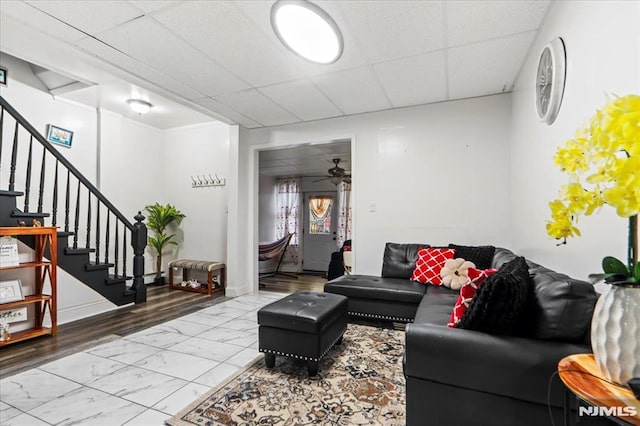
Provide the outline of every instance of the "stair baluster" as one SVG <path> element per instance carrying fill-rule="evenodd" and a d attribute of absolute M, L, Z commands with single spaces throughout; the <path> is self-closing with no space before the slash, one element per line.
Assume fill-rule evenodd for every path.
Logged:
<path fill-rule="evenodd" d="M 110 212 L 111 211 L 107 210 L 107 214 L 105 238 L 105 257 L 104 262 L 108 264 L 109 262 L 109 252 L 110 232 Z"/>
<path fill-rule="evenodd" d="M 122 275 L 126 277 L 126 263 L 127 243 L 127 237 L 126 239 L 127 234 L 125 231 L 123 234 L 123 250 L 122 254 L 123 254 L 122 266 L 123 272 L 122 270 Z"/>
<path fill-rule="evenodd" d="M 76 198 L 75 209 L 74 235 L 73 249 L 78 249 L 78 234 L 79 228 L 80 210 L 81 198 L 80 200 L 81 192 L 81 188 L 80 181 L 78 181 Z"/>
<path fill-rule="evenodd" d="M 85 247 L 90 249 L 91 245 L 91 240 L 90 242 L 91 234 L 91 218 L 92 214 L 91 193 L 88 189 L 87 191 L 87 207 L 86 238 L 86 243 Z"/>
<path fill-rule="evenodd" d="M 67 234 L 69 232 L 70 216 L 70 172 L 71 171 L 67 170 L 66 194 L 65 203 L 65 226 L 64 230 Z"/>
<path fill-rule="evenodd" d="M 31 136 L 29 144 L 28 156 L 26 176 L 25 189 L 25 195 L 24 212 L 27 213 L 29 212 L 29 202 L 30 194 L 31 178 L 32 158 L 32 154 L 33 136 Z"/>
<path fill-rule="evenodd" d="M 46 157 L 46 152 L 47 151 L 43 150 L 41 165 L 40 173 L 39 192 L 37 212 L 42 214 L 43 210 L 43 203 L 44 189 L 45 179 Z"/>
<path fill-rule="evenodd" d="M 96 219 L 95 240 L 95 262 L 96 264 L 100 263 L 100 199 L 96 200 Z"/>
<path fill-rule="evenodd" d="M 14 132 L 14 137 L 13 141 L 11 159 L 10 170 L 9 187 L 9 191 L 15 191 L 15 180 L 16 166 L 18 147 L 18 136 L 19 124 L 17 121 Z M 4 108 L 2 111 L 2 117 L 4 114 Z"/>
<path fill-rule="evenodd" d="M 119 252 L 119 235 L 118 231 L 119 229 L 118 224 L 116 219 L 115 228 L 115 233 L 114 254 L 114 266 L 114 275 L 118 275 Z"/>
<path fill-rule="evenodd" d="M 58 195 L 58 176 L 59 162 L 57 159 L 55 164 L 54 179 L 53 197 L 52 206 L 52 226 L 57 226 L 57 217 Z"/>

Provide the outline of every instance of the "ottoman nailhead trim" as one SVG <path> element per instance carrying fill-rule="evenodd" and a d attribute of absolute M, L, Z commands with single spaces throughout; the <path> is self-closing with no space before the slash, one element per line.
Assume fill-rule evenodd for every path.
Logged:
<path fill-rule="evenodd" d="M 349 312 L 350 315 L 379 319 L 392 320 L 412 323 L 414 319 L 410 318 L 398 317 L 384 315 L 374 314 L 355 312 Z"/>
<path fill-rule="evenodd" d="M 259 348 L 259 352 L 265 353 L 269 353 L 282 356 L 286 356 L 304 360 L 309 361 L 314 361 L 319 362 L 328 352 L 342 336 L 342 335 L 335 339 L 331 345 L 321 354 L 319 358 L 316 358 L 287 353 L 271 350 Z"/>

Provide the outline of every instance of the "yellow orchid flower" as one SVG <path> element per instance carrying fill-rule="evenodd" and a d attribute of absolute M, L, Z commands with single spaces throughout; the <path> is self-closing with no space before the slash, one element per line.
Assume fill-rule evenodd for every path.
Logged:
<path fill-rule="evenodd" d="M 580 215 L 589 216 L 606 204 L 614 208 L 619 216 L 627 218 L 640 213 L 640 94 L 620 97 L 613 97 L 603 108 L 596 110 L 585 125 L 577 131 L 575 137 L 566 141 L 564 145 L 558 147 L 554 156 L 554 162 L 561 171 L 569 176 L 569 182 L 560 188 L 561 198 L 550 202 L 551 220 L 546 223 L 547 234 L 554 238 L 566 238 L 581 235 L 575 224 Z"/>

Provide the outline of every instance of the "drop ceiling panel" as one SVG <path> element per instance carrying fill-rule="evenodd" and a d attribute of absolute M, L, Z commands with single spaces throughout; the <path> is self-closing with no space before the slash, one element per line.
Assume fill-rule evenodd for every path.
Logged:
<path fill-rule="evenodd" d="M 382 110 L 396 107 L 498 93 L 511 90 L 531 41 L 543 20 L 551 1 L 404 1 L 345 1 L 311 0 L 326 10 L 341 28 L 345 42 L 345 50 L 341 59 L 334 64 L 324 66 L 310 63 L 289 52 L 274 35 L 268 17 L 274 0 L 254 1 L 236 0 L 192 1 L 132 0 L 16 1 L 1 0 L 0 46 L 5 52 L 85 82 L 108 83 L 119 78 L 154 91 L 182 104 L 230 122 L 236 122 L 251 128 Z M 90 37 L 95 37 L 113 45 L 114 49 Z M 92 36 L 80 38 L 83 30 Z"/>
<path fill-rule="evenodd" d="M 257 90 L 252 89 L 244 91 L 232 93 L 219 96 L 213 99 L 237 111 L 243 111 L 243 114 L 255 121 L 265 126 L 269 126 L 293 123 L 302 121 L 300 119 L 282 108 Z"/>
<path fill-rule="evenodd" d="M 511 90 L 516 76 L 533 41 L 536 32 L 529 32 L 507 37 L 449 49 L 448 59 L 450 76 L 449 89 L 449 96 L 454 99 L 506 92 Z"/>
<path fill-rule="evenodd" d="M 151 18 L 145 17 L 120 26 L 99 35 L 99 39 L 163 73 L 171 76 L 205 95 L 212 96 L 226 92 L 242 90 L 249 87 L 240 80 L 175 36 Z M 136 34 L 145 34 L 145 37 L 137 37 Z"/>
<path fill-rule="evenodd" d="M 262 93 L 289 111 L 295 111 L 295 115 L 306 121 L 320 119 L 342 115 L 342 112 L 332 104 L 326 96 L 311 82 L 306 79 L 259 88 Z"/>
<path fill-rule="evenodd" d="M 132 0 L 129 2 L 143 11 L 147 14 L 149 14 L 157 11 L 174 5 L 180 2 L 176 0 Z"/>
<path fill-rule="evenodd" d="M 339 3 L 339 7 L 343 10 L 349 25 L 357 36 L 357 40 L 366 58 L 371 62 L 378 62 L 440 49 L 444 48 L 444 40 L 442 2 L 434 1 L 350 1 Z"/>
<path fill-rule="evenodd" d="M 210 98 L 204 98 L 200 99 L 194 100 L 194 102 L 200 105 L 213 111 L 215 111 L 231 120 L 244 126 L 248 128 L 255 128 L 262 127 L 261 124 L 247 117 L 235 110 Z"/>
<path fill-rule="evenodd" d="M 67 42 L 73 42 L 86 36 L 84 33 L 56 19 L 36 8 L 28 4 L 17 1 L 3 1 L 0 9 L 0 13 L 24 23 L 30 27 L 38 29 Z"/>
<path fill-rule="evenodd" d="M 186 86 L 169 76 L 147 66 L 141 62 L 134 59 L 91 37 L 87 37 L 76 44 L 85 51 L 102 59 L 111 64 L 124 70 L 138 78 L 146 80 L 152 84 L 156 85 L 185 99 L 197 99 L 202 97 L 202 94 Z"/>
<path fill-rule="evenodd" d="M 290 176 L 294 175 L 315 176 L 322 177 L 328 175 L 328 170 L 334 166 L 333 159 L 338 158 L 341 160 L 339 166 L 343 168 L 348 172 L 351 172 L 351 166 L 350 141 L 343 141 L 323 144 L 307 144 L 289 148 L 260 151 L 260 173 L 265 175 L 274 176 Z"/>
<path fill-rule="evenodd" d="M 377 64 L 373 67 L 386 93 L 389 97 L 394 107 L 422 104 L 445 100 L 447 95 L 447 82 L 445 68 L 445 57 L 444 50 L 438 51 Z"/>
<path fill-rule="evenodd" d="M 444 2 L 447 10 L 447 40 L 450 47 L 511 35 L 522 32 L 526 32 L 537 29 L 542 22 L 550 1 L 466 1 Z"/>
<path fill-rule="evenodd" d="M 37 8 L 47 13 L 52 15 L 74 27 L 88 34 L 96 34 L 141 16 L 142 12 L 135 7 L 125 2 L 114 0 L 72 1 L 50 0 L 28 1 L 28 3 Z"/>
<path fill-rule="evenodd" d="M 198 47 L 200 51 L 234 73 L 250 85 L 257 86 L 268 85 L 301 78 L 302 74 L 285 58 L 283 54 L 270 43 L 261 32 L 232 2 L 224 1 L 214 2 L 183 2 L 176 6 L 154 15 L 161 23 L 184 39 Z"/>
<path fill-rule="evenodd" d="M 346 114 L 354 114 L 371 111 L 387 109 L 391 106 L 375 76 L 368 66 L 359 68 L 311 77 L 314 82 L 329 98 L 336 106 Z"/>

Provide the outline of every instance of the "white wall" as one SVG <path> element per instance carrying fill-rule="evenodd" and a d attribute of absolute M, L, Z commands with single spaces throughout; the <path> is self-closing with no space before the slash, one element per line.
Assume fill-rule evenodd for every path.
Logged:
<path fill-rule="evenodd" d="M 162 162 L 162 179 L 156 185 L 162 185 L 164 192 L 163 197 L 164 201 L 172 204 L 186 215 L 176 235 L 176 240 L 182 243 L 176 248 L 163 259 L 164 264 L 176 257 L 227 262 L 227 202 L 228 186 L 223 186 L 192 188 L 191 176 L 216 176 L 229 180 L 228 158 L 229 154 L 229 126 L 221 123 L 189 126 L 167 130 L 164 135 L 164 156 Z"/>
<path fill-rule="evenodd" d="M 579 225 L 583 237 L 569 239 L 568 245 L 556 247 L 556 241 L 547 236 L 545 226 L 550 214 L 548 202 L 557 197 L 560 186 L 567 182 L 568 177 L 560 173 L 553 163 L 553 156 L 558 146 L 574 136 L 576 131 L 607 99 L 607 94 L 623 95 L 640 92 L 640 1 L 563 1 L 553 3 L 518 78 L 512 96 L 511 172 L 510 209 L 513 249 L 542 264 L 580 278 L 599 270 L 602 257 L 609 254 L 626 259 L 626 220 L 619 218 L 608 205 L 591 217 L 581 217 Z M 544 45 L 557 36 L 562 37 L 566 44 L 567 70 L 565 93 L 557 120 L 550 126 L 537 121 L 534 99 L 534 83 L 538 56 Z"/>
<path fill-rule="evenodd" d="M 266 243 L 276 241 L 275 231 L 276 213 L 276 191 L 275 193 L 276 178 L 272 176 L 260 175 L 259 178 L 258 199 L 259 223 L 258 221 L 259 243 Z"/>
<path fill-rule="evenodd" d="M 510 95 L 499 95 L 487 97 L 428 105 L 301 124 L 242 131 L 241 144 L 247 148 L 241 162 L 248 165 L 246 186 L 239 187 L 240 194 L 251 194 L 239 208 L 255 212 L 256 220 L 248 224 L 251 228 L 245 250 L 249 253 L 258 244 L 257 222 L 257 150 L 320 141 L 344 139 L 352 139 L 352 158 L 354 221 L 353 231 L 356 272 L 360 274 L 380 274 L 384 245 L 387 241 L 444 244 L 451 242 L 475 244 L 486 243 L 508 246 L 508 161 L 507 148 L 509 135 Z M 256 271 L 255 258 L 246 260 L 246 271 Z M 255 285 L 255 276 L 249 280 Z"/>

